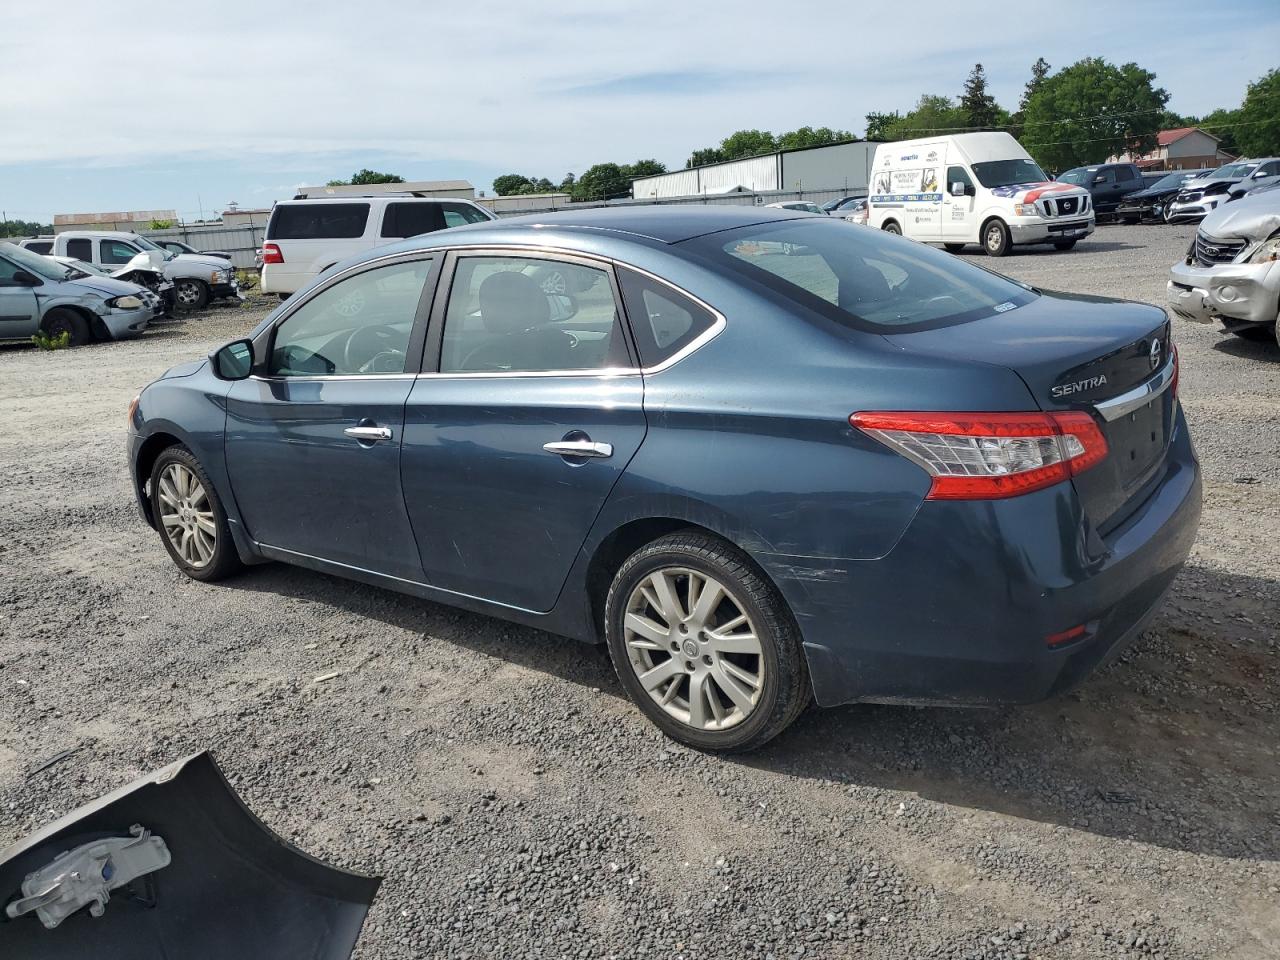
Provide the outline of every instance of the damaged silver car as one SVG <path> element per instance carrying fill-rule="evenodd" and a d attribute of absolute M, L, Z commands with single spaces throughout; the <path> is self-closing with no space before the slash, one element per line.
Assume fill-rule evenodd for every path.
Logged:
<path fill-rule="evenodd" d="M 1278 337 L 1277 322 L 1280 300 L 1280 189 L 1256 192 L 1214 211 L 1201 224 L 1183 262 L 1173 265 L 1167 287 L 1168 306 L 1180 317 L 1200 322 L 1221 321 L 1226 331 L 1248 339 L 1269 340 Z"/>

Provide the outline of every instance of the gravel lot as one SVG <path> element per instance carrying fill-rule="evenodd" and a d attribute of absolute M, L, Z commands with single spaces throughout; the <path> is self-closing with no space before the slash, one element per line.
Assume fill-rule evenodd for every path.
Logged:
<path fill-rule="evenodd" d="M 57 353 L 0 347 L 0 847 L 137 775 L 201 748 L 211 748 L 246 802 L 280 833 L 321 859 L 387 877 L 357 950 L 360 957 L 1198 957 L 1280 956 L 1280 350 L 1179 321 L 1183 397 L 1206 472 L 1206 508 L 1198 545 L 1167 606 L 1138 645 L 1075 694 L 1031 708 L 980 711 L 864 706 L 810 713 L 761 753 L 726 760 L 667 743 L 623 698 L 603 650 L 283 565 L 262 566 L 217 587 L 184 580 L 135 512 L 122 461 L 125 408 L 136 391 L 165 368 L 249 329 L 270 305 L 262 299 L 156 328 L 139 341 Z M 1072 253 L 1032 252 L 985 264 L 1046 287 L 1162 302 L 1166 266 L 1183 254 L 1194 227 L 1104 227 Z M 38 762 L 72 747 L 73 755 L 36 774 Z"/>

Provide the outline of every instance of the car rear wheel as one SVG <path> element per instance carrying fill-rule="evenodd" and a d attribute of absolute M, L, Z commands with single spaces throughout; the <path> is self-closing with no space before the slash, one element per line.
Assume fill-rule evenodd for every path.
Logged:
<path fill-rule="evenodd" d="M 1004 223 L 997 219 L 989 222 L 983 229 L 983 246 L 985 251 L 989 256 L 1000 257 L 1007 254 L 1011 246 L 1011 242 L 1008 229 Z"/>
<path fill-rule="evenodd" d="M 153 465 L 150 481 L 150 496 L 153 516 L 167 552 L 181 571 L 193 579 L 207 582 L 222 579 L 238 571 L 242 565 L 231 538 L 225 512 L 211 482 L 196 458 L 185 447 L 174 445 L 162 451 Z"/>
<path fill-rule="evenodd" d="M 668 535 L 641 548 L 626 561 L 613 580 L 606 602 L 606 636 L 614 667 L 630 698 L 667 736 L 701 750 L 744 751 L 761 746 L 788 727 L 809 703 L 810 687 L 797 629 L 783 599 L 740 552 L 722 541 L 696 530 Z"/>
<path fill-rule="evenodd" d="M 62 308 L 54 308 L 47 312 L 41 321 L 40 328 L 45 337 L 56 338 L 66 334 L 69 346 L 80 346 L 89 342 L 89 328 L 85 319 L 73 310 Z"/>
<path fill-rule="evenodd" d="M 175 283 L 175 296 L 178 306 L 186 310 L 197 310 L 202 309 L 209 303 L 209 287 L 203 281 L 192 279 L 181 279 Z"/>
<path fill-rule="evenodd" d="M 901 235 L 901 227 L 894 221 L 888 221 L 881 227 L 884 232 L 896 235 Z"/>

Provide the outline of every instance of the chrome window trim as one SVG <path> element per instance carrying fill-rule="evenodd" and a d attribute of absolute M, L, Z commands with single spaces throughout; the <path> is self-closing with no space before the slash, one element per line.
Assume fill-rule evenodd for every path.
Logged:
<path fill-rule="evenodd" d="M 1160 371 L 1151 378 L 1133 389 L 1110 399 L 1094 404 L 1095 409 L 1104 420 L 1111 422 L 1129 414 L 1147 404 L 1167 390 L 1173 381 L 1175 365 L 1175 361 L 1171 358 Z"/>
<path fill-rule="evenodd" d="M 290 376 L 278 376 L 251 374 L 247 379 L 271 383 L 323 382 L 330 381 L 347 381 L 354 380 L 359 381 L 374 380 L 378 381 L 399 380 L 411 380 L 416 378 L 419 374 L 409 373 L 399 373 L 397 374 L 349 374 Z"/>

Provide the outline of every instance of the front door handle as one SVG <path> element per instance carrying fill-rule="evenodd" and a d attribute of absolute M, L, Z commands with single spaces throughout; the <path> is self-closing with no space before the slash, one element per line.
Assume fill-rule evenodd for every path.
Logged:
<path fill-rule="evenodd" d="M 354 426 L 345 429 L 343 434 L 363 442 L 373 442 L 392 439 L 393 431 L 390 427 L 374 426 Z"/>
<path fill-rule="evenodd" d="M 544 451 L 564 457 L 607 458 L 611 457 L 613 453 L 613 444 L 586 440 L 564 440 L 562 441 L 550 442 L 543 445 Z"/>

